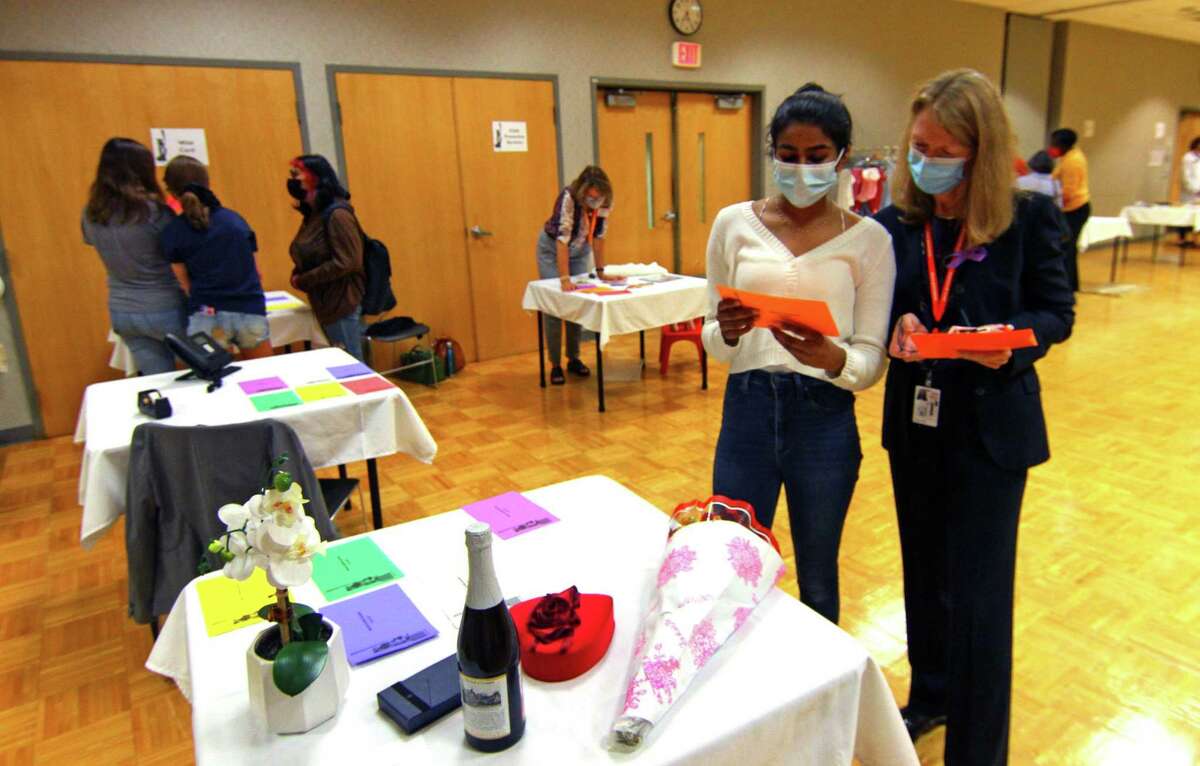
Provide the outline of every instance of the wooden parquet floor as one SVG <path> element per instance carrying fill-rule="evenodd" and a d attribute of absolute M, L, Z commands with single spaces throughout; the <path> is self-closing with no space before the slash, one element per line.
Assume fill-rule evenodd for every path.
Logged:
<path fill-rule="evenodd" d="M 1024 510 L 1019 554 L 1011 763 L 1182 766 L 1200 761 L 1200 440 L 1195 347 L 1200 344 L 1200 255 L 1188 267 L 1149 262 L 1147 247 L 1137 246 L 1119 278 L 1148 288 L 1119 298 L 1081 294 L 1074 337 L 1040 364 L 1054 459 L 1031 473 Z M 123 529 L 116 528 L 91 552 L 79 548 L 76 488 L 81 450 L 66 437 L 0 449 L 0 764 L 183 764 L 192 761 L 190 707 L 170 682 L 142 668 L 150 647 L 149 631 L 127 620 Z M 712 456 L 721 414 L 724 371 L 713 369 L 711 390 L 702 393 L 694 352 L 678 345 L 669 377 L 662 378 L 652 360 L 642 381 L 608 385 L 609 413 L 595 412 L 594 386 L 572 382 L 563 388 L 537 389 L 534 354 L 472 365 L 437 390 L 403 384 L 441 447 L 432 467 L 400 455 L 380 461 L 384 510 L 389 525 L 452 509 L 473 500 L 595 473 L 613 476 L 666 511 L 682 500 L 709 494 Z M 841 555 L 843 624 L 881 663 L 899 700 L 908 684 L 898 542 L 884 452 L 878 446 L 882 385 L 859 397 L 858 412 L 865 459 L 846 529 Z M 1084 282 L 1107 277 L 1108 252 L 1101 250 L 1082 257 Z M 918 748 L 924 764 L 941 764 L 941 732 L 923 739 Z M 610 357 L 630 363 L 637 355 L 636 337 L 615 339 Z M 367 521 L 358 505 L 340 521 L 347 534 L 364 530 Z M 785 513 L 779 513 L 779 540 L 789 547 Z M 807 661 L 800 644 L 787 662 Z M 649 338 L 647 355 L 657 355 L 657 339 Z"/>

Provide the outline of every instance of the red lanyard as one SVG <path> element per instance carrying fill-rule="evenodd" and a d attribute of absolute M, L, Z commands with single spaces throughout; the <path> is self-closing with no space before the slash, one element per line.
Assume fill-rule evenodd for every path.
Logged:
<path fill-rule="evenodd" d="M 589 226 L 587 240 L 590 247 L 592 245 L 594 232 L 597 224 L 598 212 L 594 211 L 586 214 L 589 220 Z"/>
<path fill-rule="evenodd" d="M 933 317 L 935 322 L 940 322 L 945 312 L 948 300 L 949 293 L 956 269 L 956 266 L 947 269 L 945 282 L 939 291 L 935 264 L 932 227 L 927 221 L 924 229 Z M 965 224 L 958 236 L 953 252 L 960 252 L 963 248 L 965 241 L 966 229 Z"/>

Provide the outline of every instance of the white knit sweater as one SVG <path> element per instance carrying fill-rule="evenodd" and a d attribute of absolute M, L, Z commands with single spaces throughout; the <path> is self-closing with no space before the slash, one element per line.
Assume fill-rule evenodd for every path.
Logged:
<path fill-rule="evenodd" d="M 761 222 L 749 201 L 723 208 L 714 221 L 707 248 L 707 272 L 710 300 L 702 337 L 708 355 L 730 365 L 730 374 L 759 369 L 784 369 L 821 379 L 848 390 L 863 390 L 878 381 L 884 370 L 889 319 L 895 279 L 895 263 L 890 236 L 880 224 L 865 218 L 825 243 L 797 257 Z M 803 365 L 776 341 L 768 328 L 754 328 L 731 347 L 724 342 L 716 318 L 716 307 L 720 300 L 717 284 L 779 296 L 826 301 L 839 330 L 839 337 L 831 339 L 846 351 L 846 362 L 840 376 L 831 379 L 825 371 Z"/>

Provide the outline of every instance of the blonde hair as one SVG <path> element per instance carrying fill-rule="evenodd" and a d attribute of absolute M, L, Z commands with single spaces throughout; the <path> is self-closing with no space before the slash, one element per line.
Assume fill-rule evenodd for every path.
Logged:
<path fill-rule="evenodd" d="M 1013 215 L 1013 186 L 1014 182 L 1012 132 L 1000 95 L 993 84 L 982 73 L 969 69 L 958 69 L 943 73 L 919 88 L 913 99 L 910 116 L 901 145 L 908 150 L 916 117 L 929 108 L 940 125 L 958 141 L 973 149 L 963 183 L 967 184 L 962 215 L 968 245 L 980 245 L 993 241 L 1011 226 Z M 895 167 L 892 190 L 894 202 L 907 223 L 925 223 L 934 213 L 934 198 L 914 184 L 906 160 Z"/>
<path fill-rule="evenodd" d="M 194 192 L 185 190 L 188 186 L 195 185 L 208 188 L 210 183 L 207 169 L 203 163 L 192 157 L 179 154 L 168 162 L 164 174 L 164 182 L 171 194 L 178 199 L 183 209 L 183 214 L 193 228 L 202 231 L 207 230 L 210 223 L 209 209 Z"/>

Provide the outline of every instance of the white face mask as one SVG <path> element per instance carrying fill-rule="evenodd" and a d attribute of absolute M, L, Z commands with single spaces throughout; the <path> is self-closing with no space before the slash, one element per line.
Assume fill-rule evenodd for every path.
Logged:
<path fill-rule="evenodd" d="M 604 199 L 600 197 L 591 198 L 593 197 L 589 197 L 585 199 L 585 205 L 592 210 L 596 210 L 602 207 Z"/>
<path fill-rule="evenodd" d="M 773 170 L 774 180 L 777 186 L 792 205 L 802 208 L 810 206 L 825 196 L 837 184 L 837 166 L 844 153 L 844 149 L 834 160 L 824 163 L 813 164 L 787 163 L 777 159 L 773 159 Z"/>

